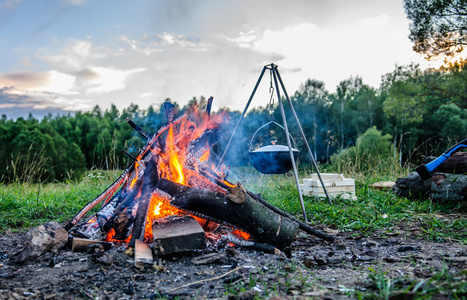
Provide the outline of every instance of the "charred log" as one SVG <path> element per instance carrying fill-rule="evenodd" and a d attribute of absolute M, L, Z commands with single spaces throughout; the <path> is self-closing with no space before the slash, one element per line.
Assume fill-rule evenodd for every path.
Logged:
<path fill-rule="evenodd" d="M 126 120 L 129 125 L 137 132 L 148 140 L 152 139 L 151 138 L 151 136 L 145 131 L 130 119 L 128 117 Z"/>
<path fill-rule="evenodd" d="M 155 160 L 150 160 L 145 169 L 143 177 L 141 179 L 143 183 L 143 186 L 141 191 L 141 195 L 138 202 L 139 202 L 133 229 L 132 238 L 129 244 L 130 247 L 134 247 L 135 243 L 135 240 L 143 240 L 145 232 L 144 231 L 146 223 L 148 210 L 151 197 L 156 185 L 159 178 L 157 171 L 157 166 Z"/>
<path fill-rule="evenodd" d="M 172 196 L 170 203 L 171 205 L 183 210 L 208 216 L 212 218 L 226 222 L 244 230 L 253 235 L 257 240 L 274 246 L 282 250 L 290 246 L 298 230 L 298 223 L 293 221 L 288 218 L 276 213 L 245 193 L 245 198 L 243 202 L 237 203 L 229 199 L 226 195 L 222 194 L 181 185 L 165 179 L 160 179 L 156 187 Z"/>

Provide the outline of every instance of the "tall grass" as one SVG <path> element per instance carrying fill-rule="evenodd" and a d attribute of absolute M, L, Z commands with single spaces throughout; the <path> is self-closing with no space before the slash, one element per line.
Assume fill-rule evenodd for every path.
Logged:
<path fill-rule="evenodd" d="M 347 151 L 331 157 L 331 162 L 327 169 L 331 171 L 346 175 L 348 177 L 360 179 L 371 178 L 379 180 L 395 180 L 395 179 L 407 176 L 412 170 L 412 166 L 408 163 L 401 165 L 397 153 L 393 155 L 383 157 L 377 154 L 368 152 L 362 149 L 361 150 L 357 144 L 355 151 Z"/>
<path fill-rule="evenodd" d="M 33 143 L 25 154 L 20 152 L 11 155 L 11 160 L 7 164 L 4 173 L 0 179 L 0 183 L 4 181 L 25 184 L 23 183 L 41 182 L 51 172 L 51 168 L 49 166 L 51 162 L 50 158 L 46 157 L 44 147 L 38 151 L 35 149 Z"/>

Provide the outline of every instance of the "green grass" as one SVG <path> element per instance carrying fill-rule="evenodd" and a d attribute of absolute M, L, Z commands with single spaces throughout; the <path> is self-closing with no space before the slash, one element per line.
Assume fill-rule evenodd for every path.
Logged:
<path fill-rule="evenodd" d="M 377 233 L 381 235 L 404 234 L 404 229 L 418 227 L 420 238 L 440 242 L 449 241 L 467 244 L 467 234 L 463 228 L 467 228 L 466 207 L 460 204 L 454 205 L 436 203 L 426 200 L 415 201 L 397 197 L 389 191 L 377 191 L 368 186 L 378 180 L 360 176 L 356 178 L 357 200 L 334 198 L 332 206 L 322 198 L 303 197 L 308 219 L 312 225 L 322 225 L 357 235 L 367 236 Z M 40 184 L 18 183 L 0 186 L 0 230 L 24 230 L 47 221 L 65 222 L 72 218 L 85 204 L 95 198 L 117 178 L 120 172 L 105 172 L 93 171 L 87 173 L 79 182 Z M 303 220 L 299 198 L 294 179 L 291 174 L 281 175 L 262 175 L 251 169 L 236 170 L 237 174 L 243 173 L 239 178 L 247 189 L 256 193 L 261 193 L 264 199 L 275 206 Z M 310 175 L 302 173 L 300 179 Z M 397 179 L 384 176 L 385 180 Z"/>
<path fill-rule="evenodd" d="M 78 182 L 54 183 L 44 184 L 22 183 L 4 184 L 0 186 L 0 231 L 10 230 L 19 231 L 33 227 L 48 221 L 53 221 L 64 222 L 69 220 L 88 202 L 92 200 L 113 182 L 119 174 L 115 172 L 102 172 L 94 171 L 88 173 Z"/>
<path fill-rule="evenodd" d="M 364 293 L 359 291 L 349 291 L 347 294 L 358 299 L 421 299 L 464 299 L 467 295 L 467 272 L 455 270 L 453 271 L 446 267 L 437 272 L 429 278 L 421 279 L 416 279 L 412 277 L 407 277 L 391 278 L 386 271 L 382 270 L 381 265 L 375 268 L 369 267 L 368 284 L 369 290 Z"/>
<path fill-rule="evenodd" d="M 394 234 L 403 236 L 409 233 L 412 237 L 437 242 L 453 242 L 467 244 L 467 229 L 466 207 L 461 205 L 435 203 L 428 200 L 415 201 L 397 197 L 389 191 L 380 191 L 372 189 L 369 184 L 381 180 L 395 181 L 401 174 L 380 173 L 367 175 L 358 173 L 345 175 L 356 180 L 357 200 L 334 198 L 331 206 L 325 199 L 304 197 L 307 217 L 312 226 L 321 225 L 354 235 L 386 237 Z M 0 185 L 0 233 L 8 230 L 23 231 L 48 221 L 66 222 L 70 220 L 83 206 L 101 193 L 119 176 L 121 172 L 105 172 L 93 171 L 87 173 L 80 181 L 61 183 L 37 184 L 19 182 L 7 185 Z M 397 296 L 408 296 L 412 299 L 428 299 L 440 295 L 455 299 L 465 297 L 467 290 L 467 272 L 444 269 L 436 273 L 432 277 L 421 280 L 405 277 L 392 277 L 378 265 L 368 269 L 368 290 L 364 292 L 343 287 L 340 292 L 356 299 L 387 299 Z M 236 169 L 234 173 L 243 174 L 236 179 L 241 181 L 247 190 L 262 194 L 263 199 L 302 220 L 302 211 L 295 182 L 292 174 L 280 175 L 262 175 L 251 169 Z M 316 292 L 313 275 L 307 268 L 302 276 L 303 266 L 294 265 L 294 261 L 284 261 L 284 265 L 277 267 L 277 281 L 271 282 L 263 279 L 261 273 L 251 275 L 247 280 L 226 285 L 226 294 L 237 295 L 257 287 L 263 291 L 260 295 L 271 296 L 277 293 L 292 293 L 298 289 L 300 293 L 309 293 Z M 301 179 L 311 176 L 308 171 L 303 171 L 300 175 Z M 334 172 L 324 167 L 322 172 Z"/>
<path fill-rule="evenodd" d="M 382 235 L 404 234 L 403 229 L 414 228 L 420 228 L 420 237 L 427 240 L 442 242 L 449 241 L 467 244 L 467 234 L 465 230 L 467 226 L 466 206 L 461 204 L 434 203 L 428 200 L 411 200 L 404 198 L 399 198 L 390 191 L 381 191 L 373 189 L 368 185 L 381 179 L 373 180 L 361 177 L 356 179 L 356 190 L 357 200 L 334 198 L 332 206 L 323 198 L 309 197 L 303 196 L 308 220 L 312 225 L 324 225 L 345 232 L 352 232 L 359 235 L 368 236 L 377 232 Z M 303 215 L 295 182 L 293 175 L 262 175 L 251 171 L 244 183 L 246 188 L 256 193 L 261 193 L 264 199 L 275 206 L 294 215 L 303 220 Z M 309 175 L 301 174 L 300 178 L 310 177 Z M 385 180 L 395 180 L 397 179 L 384 177 Z"/>

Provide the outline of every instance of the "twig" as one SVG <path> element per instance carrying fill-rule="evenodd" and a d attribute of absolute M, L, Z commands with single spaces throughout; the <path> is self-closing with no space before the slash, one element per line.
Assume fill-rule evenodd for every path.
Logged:
<path fill-rule="evenodd" d="M 166 292 L 164 293 L 170 293 L 182 288 L 189 287 L 189 286 L 205 282 L 217 280 L 222 278 L 234 272 L 239 270 L 242 267 L 238 267 L 234 269 L 225 273 L 225 274 L 215 277 L 207 279 L 197 281 L 183 285 L 173 289 Z"/>

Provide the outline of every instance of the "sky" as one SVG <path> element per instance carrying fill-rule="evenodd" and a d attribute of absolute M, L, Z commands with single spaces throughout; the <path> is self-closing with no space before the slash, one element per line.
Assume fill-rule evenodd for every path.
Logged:
<path fill-rule="evenodd" d="M 46 0 L 0 0 L 0 114 L 4 114 L 10 119 L 32 115 L 38 119 L 49 113 L 55 115 L 78 111 L 89 111 L 97 104 L 104 110 L 115 104 L 120 111 L 133 103 L 144 109 L 151 105 L 158 107 L 167 97 L 183 106 L 194 97 L 214 97 L 213 109 L 226 108 L 243 110 L 265 65 L 276 64 L 288 94 L 293 95 L 308 78 L 323 81 L 327 90 L 334 93 L 339 82 L 353 76 L 361 76 L 364 83 L 376 88 L 380 85 L 382 75 L 393 71 L 396 65 L 405 65 L 415 62 L 423 67 L 434 66 L 412 50 L 412 44 L 409 39 L 409 23 L 404 12 L 402 0 L 198 0 Z M 253 99 L 252 106 L 266 106 L 269 100 L 269 75 L 265 74 Z"/>

